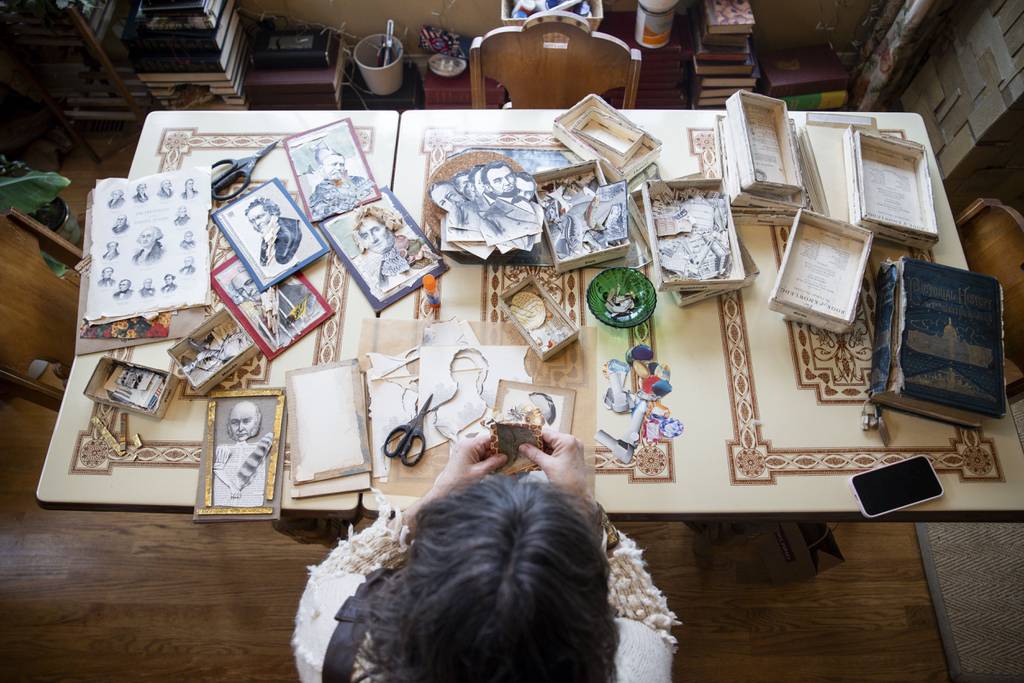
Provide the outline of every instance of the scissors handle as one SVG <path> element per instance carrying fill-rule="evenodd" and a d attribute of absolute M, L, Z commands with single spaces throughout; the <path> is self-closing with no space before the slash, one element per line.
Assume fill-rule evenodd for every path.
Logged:
<path fill-rule="evenodd" d="M 213 169 L 228 163 L 228 168 L 216 174 L 211 181 L 212 193 L 213 198 L 222 201 L 232 199 L 248 188 L 251 178 L 247 164 L 240 163 L 240 160 L 224 159 L 212 165 Z M 239 178 L 243 179 L 242 186 L 229 193 L 221 193 L 224 189 L 236 182 Z"/>
<path fill-rule="evenodd" d="M 400 425 L 392 430 L 386 439 L 382 451 L 387 458 L 399 458 L 404 465 L 413 466 L 421 460 L 425 451 L 425 439 L 422 431 L 407 425 Z M 413 457 L 409 456 L 417 440 L 419 444 L 419 452 Z"/>

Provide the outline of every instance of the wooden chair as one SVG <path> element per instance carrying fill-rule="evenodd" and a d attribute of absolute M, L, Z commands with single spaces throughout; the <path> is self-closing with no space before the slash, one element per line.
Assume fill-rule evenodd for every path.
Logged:
<path fill-rule="evenodd" d="M 79 275 L 73 268 L 83 257 L 80 249 L 28 216 L 15 209 L 0 212 L 0 280 L 5 286 L 0 302 L 0 388 L 0 394 L 17 396 L 56 410 L 63 397 L 63 389 L 40 381 L 37 373 L 30 372 L 29 367 L 34 360 L 44 360 L 58 379 L 66 379 L 73 361 L 77 328 L 77 314 Z M 42 259 L 41 250 L 70 268 L 63 278 L 57 277 Z"/>
<path fill-rule="evenodd" d="M 484 79 L 488 77 L 500 82 L 507 90 L 514 108 L 568 108 L 590 93 L 602 94 L 619 87 L 625 87 L 623 108 L 634 108 L 641 65 L 640 50 L 631 49 L 622 41 L 608 34 L 592 32 L 586 20 L 575 14 L 559 11 L 539 13 L 527 19 L 523 26 L 498 28 L 474 39 L 470 49 L 471 92 L 473 109 L 485 108 Z"/>
<path fill-rule="evenodd" d="M 974 271 L 996 277 L 1003 287 L 1004 345 L 1006 357 L 1017 367 L 1006 366 L 1007 394 L 1011 399 L 1024 393 L 1024 296 L 1024 216 L 1013 208 L 1003 205 L 998 199 L 976 199 L 957 217 L 956 224 L 969 269 Z"/>

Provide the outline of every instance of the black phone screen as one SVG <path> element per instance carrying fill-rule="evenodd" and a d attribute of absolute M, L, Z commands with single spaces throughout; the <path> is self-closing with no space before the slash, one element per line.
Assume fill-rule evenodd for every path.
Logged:
<path fill-rule="evenodd" d="M 942 493 L 941 485 L 929 462 L 923 457 L 914 457 L 896 464 L 857 475 L 851 480 L 865 512 L 869 515 L 875 515 L 903 507 L 938 496 Z"/>

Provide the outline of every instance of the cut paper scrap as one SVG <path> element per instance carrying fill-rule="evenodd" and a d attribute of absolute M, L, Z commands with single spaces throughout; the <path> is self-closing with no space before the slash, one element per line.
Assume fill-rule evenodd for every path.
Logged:
<path fill-rule="evenodd" d="M 419 348 L 412 348 L 402 354 L 396 355 L 389 355 L 372 352 L 365 354 L 371 366 L 367 372 L 367 380 L 374 380 L 386 378 L 396 373 L 397 369 L 404 368 L 419 359 Z"/>
<path fill-rule="evenodd" d="M 431 323 L 424 327 L 421 346 L 443 346 L 478 347 L 480 342 L 467 321 L 452 318 L 448 320 Z"/>
<path fill-rule="evenodd" d="M 453 357 L 451 373 L 458 386 L 455 396 L 433 411 L 432 416 L 431 429 L 427 430 L 427 447 L 430 448 L 447 440 L 453 442 L 458 440 L 459 434 L 482 417 L 488 407 L 481 395 L 488 368 L 482 354 L 474 349 L 462 349 Z"/>
<path fill-rule="evenodd" d="M 383 455 L 383 446 L 391 430 L 412 420 L 416 413 L 416 390 L 394 382 L 379 380 L 370 385 L 370 413 L 372 420 L 372 465 L 374 478 L 386 480 L 390 466 L 390 459 Z"/>

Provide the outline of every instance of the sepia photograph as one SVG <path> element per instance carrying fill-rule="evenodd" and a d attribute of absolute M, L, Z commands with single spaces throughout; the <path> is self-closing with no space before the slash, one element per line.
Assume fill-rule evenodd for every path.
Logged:
<path fill-rule="evenodd" d="M 437 276 L 446 271 L 447 267 L 430 241 L 388 188 L 382 188 L 382 199 L 324 223 L 322 227 L 332 246 L 375 310 L 381 310 L 411 291 L 421 286 L 423 276 L 429 274 Z"/>
<path fill-rule="evenodd" d="M 214 212 L 213 219 L 239 258 L 252 275 L 258 290 L 263 291 L 327 253 L 328 248 L 322 237 L 310 224 L 287 192 L 283 183 L 275 178 Z"/>
<path fill-rule="evenodd" d="M 284 407 L 284 392 L 280 389 L 263 389 L 219 392 L 210 396 L 194 517 L 196 521 L 275 518 L 279 513 L 281 481 L 281 449 Z"/>
<path fill-rule="evenodd" d="M 258 290 L 252 276 L 237 258 L 233 258 L 213 271 L 212 284 L 218 295 L 235 318 L 244 327 L 267 358 L 272 359 L 329 318 L 334 311 L 320 292 L 301 274 L 294 275 L 262 292 Z"/>
<path fill-rule="evenodd" d="M 380 192 L 362 150 L 350 119 L 344 120 L 286 138 L 284 143 L 304 206 L 310 219 L 315 222 L 350 211 L 356 207 L 379 198 Z"/>

